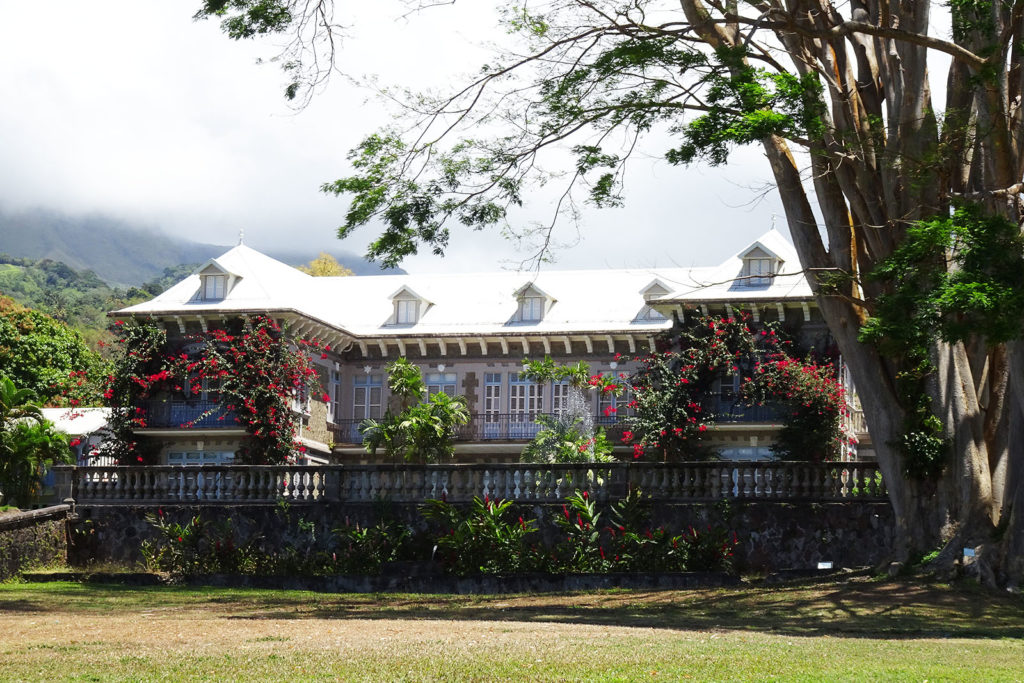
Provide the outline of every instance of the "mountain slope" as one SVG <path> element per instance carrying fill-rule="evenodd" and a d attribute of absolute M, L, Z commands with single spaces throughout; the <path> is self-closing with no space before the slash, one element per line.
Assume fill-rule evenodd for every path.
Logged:
<path fill-rule="evenodd" d="M 77 270 L 90 270 L 111 285 L 139 285 L 162 276 L 164 269 L 187 264 L 199 264 L 226 251 L 231 247 L 198 243 L 177 239 L 156 231 L 143 229 L 113 218 L 98 215 L 70 216 L 40 209 L 17 213 L 0 210 L 0 253 L 13 257 L 59 261 Z M 379 267 L 351 254 L 336 252 L 337 260 L 357 274 L 381 274 Z M 268 255 L 293 265 L 305 263 L 316 257 L 319 250 L 310 249 L 308 253 L 296 251 L 281 253 L 268 252 Z"/>

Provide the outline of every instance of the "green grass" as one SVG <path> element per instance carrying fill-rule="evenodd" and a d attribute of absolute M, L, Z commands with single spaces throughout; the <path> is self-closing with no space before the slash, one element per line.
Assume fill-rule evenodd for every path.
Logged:
<path fill-rule="evenodd" d="M 660 680 L 1024 680 L 1024 601 L 1018 596 L 990 593 L 976 588 L 858 579 L 843 583 L 682 591 L 604 591 L 591 593 L 493 596 L 324 594 L 311 592 L 171 587 L 140 588 L 63 583 L 0 585 L 0 679 L 7 680 L 320 680 Z"/>

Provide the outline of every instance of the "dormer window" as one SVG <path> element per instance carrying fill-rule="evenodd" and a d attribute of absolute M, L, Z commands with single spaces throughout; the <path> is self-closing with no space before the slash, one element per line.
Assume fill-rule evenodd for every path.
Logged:
<path fill-rule="evenodd" d="M 242 278 L 230 272 L 214 259 L 205 264 L 198 272 L 200 279 L 200 289 L 195 296 L 199 301 L 219 301 L 227 297 L 237 282 Z"/>
<path fill-rule="evenodd" d="M 395 315 L 396 324 L 415 324 L 418 320 L 419 306 L 419 302 L 415 300 L 399 300 L 394 303 L 396 308 Z"/>
<path fill-rule="evenodd" d="M 519 302 L 518 317 L 520 321 L 530 321 L 534 322 L 542 320 L 544 311 L 544 299 L 541 297 L 523 297 Z"/>
<path fill-rule="evenodd" d="M 747 286 L 765 286 L 770 284 L 775 273 L 774 260 L 765 258 L 763 259 L 745 259 L 744 275 L 747 279 Z"/>
<path fill-rule="evenodd" d="M 387 324 L 407 326 L 417 324 L 431 305 L 429 301 L 407 287 L 403 287 L 391 295 L 394 307 L 392 315 Z"/>
<path fill-rule="evenodd" d="M 220 300 L 224 298 L 226 290 L 226 283 L 227 277 L 224 275 L 207 275 L 203 277 L 203 300 Z"/>
<path fill-rule="evenodd" d="M 667 319 L 666 316 L 657 310 L 652 305 L 654 301 L 671 293 L 670 287 L 659 279 L 656 279 L 639 291 L 644 301 L 644 305 L 636 316 L 635 321 L 663 321 Z"/>
<path fill-rule="evenodd" d="M 532 283 L 528 283 L 515 292 L 517 300 L 517 310 L 513 322 L 538 322 L 544 319 L 545 315 L 555 300 Z"/>
<path fill-rule="evenodd" d="M 779 272 L 779 268 L 782 262 L 776 255 L 759 246 L 755 246 L 742 256 L 743 266 L 741 277 L 743 286 L 750 287 L 762 287 L 770 285 L 775 275 Z"/>

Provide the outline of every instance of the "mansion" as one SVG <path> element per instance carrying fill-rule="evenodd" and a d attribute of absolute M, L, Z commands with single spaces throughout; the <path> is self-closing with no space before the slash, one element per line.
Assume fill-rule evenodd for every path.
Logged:
<path fill-rule="evenodd" d="M 716 266 L 696 268 L 651 268 L 489 273 L 313 277 L 243 245 L 236 246 L 152 300 L 114 312 L 113 318 L 156 321 L 165 326 L 172 340 L 211 329 L 236 316 L 262 314 L 281 322 L 293 337 L 317 340 L 324 352 L 313 355 L 320 381 L 294 409 L 302 415 L 300 434 L 308 462 L 368 462 L 357 426 L 366 418 L 380 418 L 390 405 L 386 365 L 402 356 L 420 368 L 430 391 L 465 396 L 472 418 L 456 433 L 456 459 L 474 462 L 513 461 L 538 429 L 536 416 L 561 412 L 566 406 L 567 385 L 531 382 L 520 377 L 524 358 L 552 357 L 559 364 L 587 361 L 593 373 L 629 373 L 632 359 L 653 349 L 655 337 L 687 315 L 749 315 L 754 322 L 778 321 L 809 347 L 825 351 L 832 344 L 791 244 L 773 229 Z M 162 401 L 150 411 L 146 428 L 137 430 L 162 442 L 161 461 L 169 465 L 229 463 L 246 432 L 212 408 L 214 397 L 203 395 Z M 744 407 L 737 402 L 731 380 L 722 379 L 711 398 L 718 416 L 709 443 L 724 458 L 749 460 L 769 457 L 773 436 L 781 426 L 771 406 Z M 628 397 L 591 396 L 595 424 L 604 426 L 617 443 Z M 856 422 L 847 425 L 850 435 L 866 441 L 866 431 Z"/>

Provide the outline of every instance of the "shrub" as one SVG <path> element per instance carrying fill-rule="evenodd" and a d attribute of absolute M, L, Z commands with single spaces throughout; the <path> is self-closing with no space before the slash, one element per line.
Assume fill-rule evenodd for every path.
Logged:
<path fill-rule="evenodd" d="M 446 570 L 461 576 L 479 573 L 486 574 L 507 574 L 537 570 L 541 562 L 536 543 L 532 543 L 537 527 L 537 521 L 514 515 L 512 501 L 482 499 L 475 497 L 468 510 L 464 511 L 444 501 L 430 500 L 422 508 L 423 516 L 436 525 L 436 557 Z"/>

